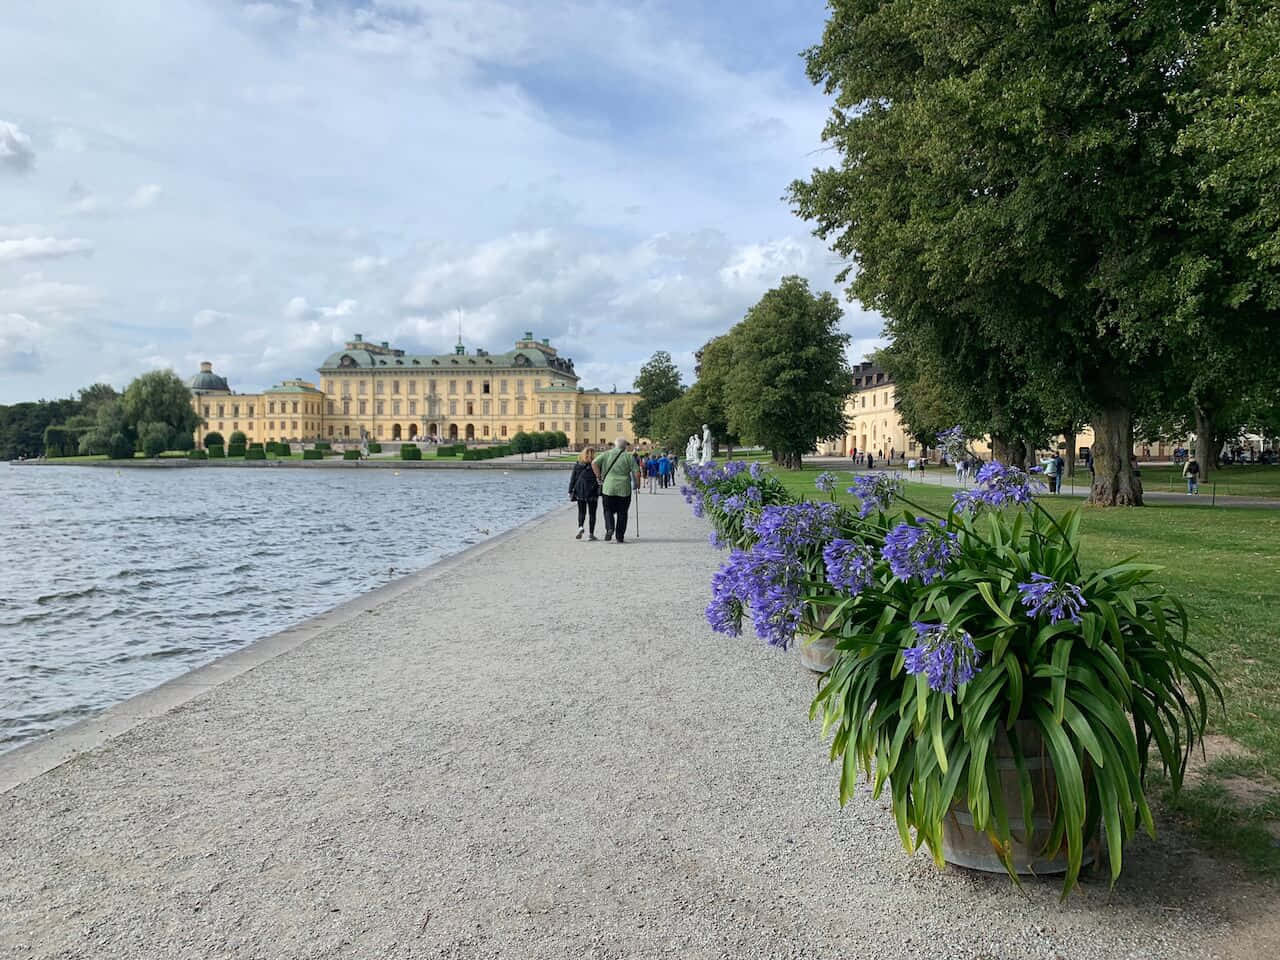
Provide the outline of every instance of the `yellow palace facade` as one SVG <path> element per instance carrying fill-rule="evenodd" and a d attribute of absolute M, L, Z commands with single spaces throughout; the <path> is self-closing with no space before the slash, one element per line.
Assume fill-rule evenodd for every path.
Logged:
<path fill-rule="evenodd" d="M 639 394 L 581 388 L 571 359 L 561 357 L 549 341 L 527 332 L 510 351 L 494 355 L 480 348 L 469 353 L 461 342 L 450 355 L 415 355 L 387 344 L 366 342 L 359 333 L 320 364 L 316 383 L 294 378 L 257 394 L 235 394 L 207 362 L 189 382 L 196 411 L 205 421 L 196 438 L 200 447 L 206 432 L 243 432 L 250 442 L 327 440 L 335 443 L 432 441 L 504 444 L 518 432 L 564 432 L 574 447 L 609 444 L 619 435 L 636 442 L 630 419 Z"/>

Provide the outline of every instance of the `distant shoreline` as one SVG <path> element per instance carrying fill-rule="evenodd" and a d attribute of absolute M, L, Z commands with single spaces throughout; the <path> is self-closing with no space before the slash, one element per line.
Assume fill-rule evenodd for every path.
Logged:
<path fill-rule="evenodd" d="M 470 461 L 375 459 L 350 461 L 339 458 L 328 458 L 320 460 L 209 460 L 189 460 L 178 458 L 148 460 L 88 460 L 77 462 L 50 462 L 33 459 L 7 461 L 11 466 L 69 467 L 152 469 L 264 469 L 287 468 L 318 469 L 371 469 L 514 470 L 563 470 L 573 467 L 572 461 L 533 460 L 523 461 L 498 460 Z"/>

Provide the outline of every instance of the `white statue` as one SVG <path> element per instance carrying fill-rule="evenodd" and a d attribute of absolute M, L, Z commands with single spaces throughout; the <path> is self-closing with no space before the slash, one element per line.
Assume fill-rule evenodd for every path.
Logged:
<path fill-rule="evenodd" d="M 705 465 L 712 462 L 713 442 L 711 432 L 707 424 L 703 424 L 703 431 L 701 445 L 701 463 Z"/>
<path fill-rule="evenodd" d="M 685 462 L 689 464 L 699 463 L 700 447 L 698 439 L 696 435 L 691 435 L 686 446 L 686 451 Z"/>

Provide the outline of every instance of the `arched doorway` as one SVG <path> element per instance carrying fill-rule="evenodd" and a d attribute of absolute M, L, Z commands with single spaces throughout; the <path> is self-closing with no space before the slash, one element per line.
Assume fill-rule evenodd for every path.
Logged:
<path fill-rule="evenodd" d="M 433 439 L 438 437 L 438 430 L 436 424 L 433 423 L 428 425 L 427 430 L 427 437 Z"/>
<path fill-rule="evenodd" d="M 466 425 L 465 434 L 465 438 L 470 441 L 475 439 L 475 425 L 470 423 Z"/>
<path fill-rule="evenodd" d="M 411 440 L 415 439 L 417 435 L 417 424 L 410 424 L 408 428 L 408 438 Z"/>
<path fill-rule="evenodd" d="M 398 423 L 393 425 L 392 436 L 392 440 L 402 440 L 402 426 Z"/>
<path fill-rule="evenodd" d="M 456 441 L 458 438 L 458 427 L 456 423 L 451 423 L 449 426 L 449 439 Z"/>

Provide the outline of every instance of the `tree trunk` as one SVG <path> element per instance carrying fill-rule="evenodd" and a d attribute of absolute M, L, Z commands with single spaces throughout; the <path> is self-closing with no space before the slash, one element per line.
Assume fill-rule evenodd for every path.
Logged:
<path fill-rule="evenodd" d="M 1200 467 L 1200 482 L 1208 482 L 1211 469 L 1217 469 L 1216 451 L 1220 449 L 1220 445 L 1215 446 L 1216 440 L 1212 418 L 1208 409 L 1200 404 L 1195 405 L 1196 457 Z"/>
<path fill-rule="evenodd" d="M 1094 437 L 1093 455 L 1094 473 L 1089 503 L 1102 506 L 1143 506 L 1143 492 L 1140 478 L 1136 477 L 1130 460 L 1132 448 L 1132 416 L 1128 406 L 1111 406 L 1099 410 L 1093 419 Z"/>
<path fill-rule="evenodd" d="M 1073 477 L 1075 472 L 1076 454 L 1077 449 L 1075 429 L 1075 423 L 1068 423 L 1065 427 L 1063 434 L 1066 446 L 1066 459 L 1067 475 Z"/>

